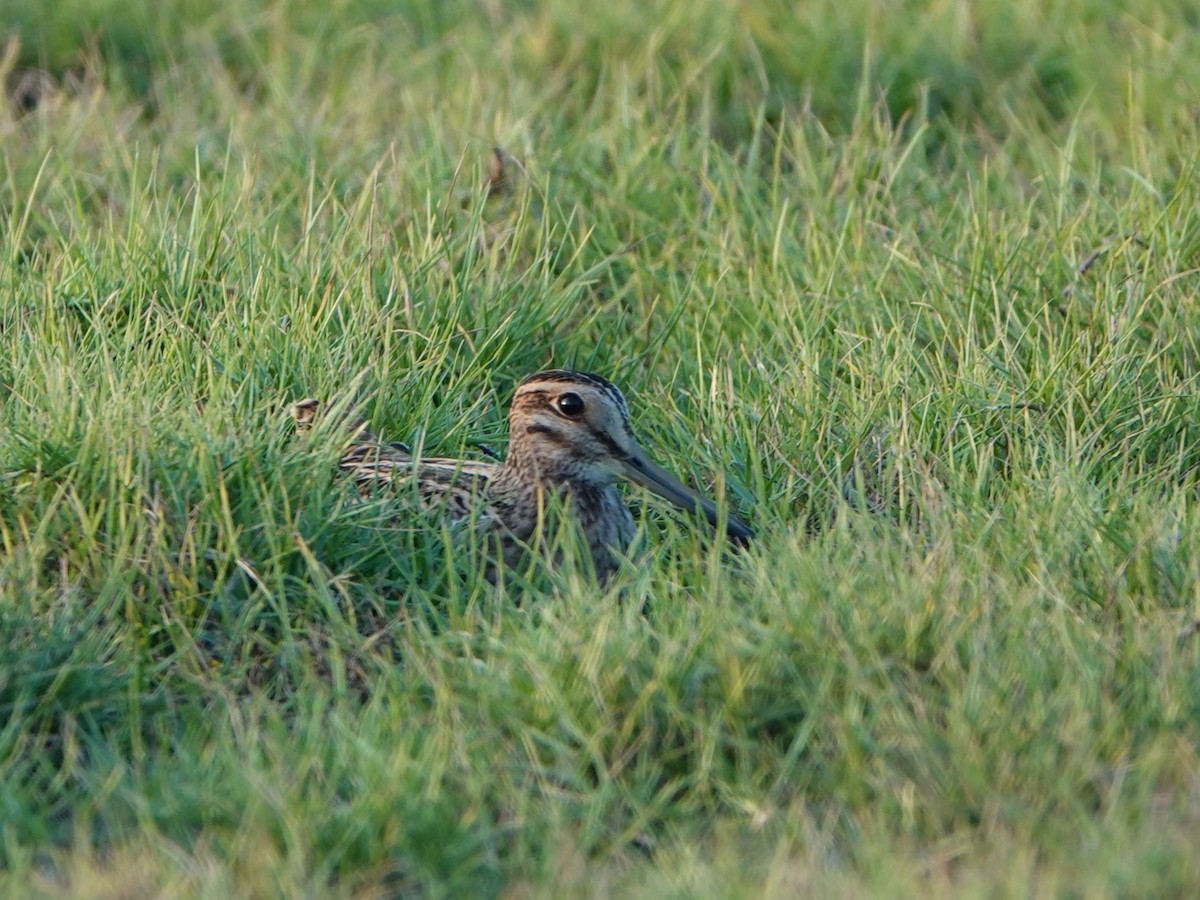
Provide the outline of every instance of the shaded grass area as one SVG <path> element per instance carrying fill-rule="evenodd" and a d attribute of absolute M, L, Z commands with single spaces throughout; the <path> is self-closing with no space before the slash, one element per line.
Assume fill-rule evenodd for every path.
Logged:
<path fill-rule="evenodd" d="M 1200 595 L 1197 120 L 1195 12 L 1182 2 L 1139 14 L 1094 0 L 1041 4 L 836 4 L 610 3 L 583 16 L 575 4 L 213 2 L 123 6 L 10 2 L 14 70 L 41 66 L 59 82 L 32 115 L 0 117 L 0 278 L 0 883 L 60 895 L 665 894 L 1187 895 L 1200 878 L 1192 849 L 1200 835 Z M 352 392 L 383 436 L 444 454 L 504 446 L 504 409 L 518 379 L 547 364 L 602 371 L 628 391 L 639 431 L 666 465 L 745 512 L 761 539 L 739 554 L 642 496 L 635 560 L 604 588 L 571 564 L 490 587 L 468 549 L 385 500 L 360 506 L 334 476 L 336 437 L 295 438 L 286 411 L 296 398 Z M 499 183 L 491 147 L 511 155 Z"/>

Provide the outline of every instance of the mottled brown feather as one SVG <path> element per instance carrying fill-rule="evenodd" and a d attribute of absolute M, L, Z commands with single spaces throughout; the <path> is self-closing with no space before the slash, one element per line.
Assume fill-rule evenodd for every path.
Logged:
<path fill-rule="evenodd" d="M 552 496 L 560 498 L 582 528 L 598 575 L 603 578 L 613 571 L 635 534 L 634 520 L 615 484 L 622 477 L 640 482 L 683 508 L 701 508 L 713 523 L 718 521 L 715 507 L 652 463 L 639 446 L 630 426 L 627 403 L 615 385 L 598 375 L 551 369 L 531 376 L 519 384 L 509 413 L 510 445 L 504 463 L 427 457 L 415 460 L 404 445 L 383 443 L 352 409 L 340 412 L 348 442 L 339 464 L 365 495 L 375 494 L 383 486 L 395 490 L 402 485 L 415 486 L 421 509 L 452 522 L 473 519 L 480 534 L 495 534 L 506 565 L 516 564 L 539 526 Z M 322 404 L 307 399 L 295 405 L 296 420 L 305 428 L 313 423 Z M 744 543 L 753 535 L 735 516 L 725 521 L 731 537 Z"/>

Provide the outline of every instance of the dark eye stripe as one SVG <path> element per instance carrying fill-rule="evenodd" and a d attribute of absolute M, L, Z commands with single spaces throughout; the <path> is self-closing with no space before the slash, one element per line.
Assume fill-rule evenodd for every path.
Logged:
<path fill-rule="evenodd" d="M 525 378 L 518 386 L 517 393 L 525 396 L 542 398 L 552 391 L 544 389 L 540 385 L 554 385 L 558 386 L 573 384 L 599 389 L 611 403 L 616 406 L 627 429 L 631 429 L 630 416 L 627 402 L 620 390 L 610 381 L 598 375 L 567 370 L 555 369 L 535 373 Z"/>
<path fill-rule="evenodd" d="M 532 423 L 526 427 L 526 434 L 542 434 L 549 442 L 561 447 L 565 447 L 569 445 L 569 441 L 567 437 L 559 432 L 551 426 L 539 423 Z"/>
<path fill-rule="evenodd" d="M 592 435 L 604 446 L 606 450 L 613 458 L 621 460 L 625 459 L 626 455 L 619 445 L 607 435 L 599 431 L 593 431 Z"/>

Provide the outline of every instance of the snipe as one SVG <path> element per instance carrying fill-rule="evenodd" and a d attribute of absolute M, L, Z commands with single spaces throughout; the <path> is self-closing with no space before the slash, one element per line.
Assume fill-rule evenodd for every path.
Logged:
<path fill-rule="evenodd" d="M 597 375 L 564 370 L 547 370 L 528 377 L 517 388 L 509 413 L 510 444 L 504 463 L 432 458 L 414 460 L 403 445 L 380 442 L 361 419 L 350 415 L 346 422 L 353 437 L 339 464 L 366 492 L 377 490 L 380 483 L 415 484 L 422 506 L 455 522 L 476 515 L 480 532 L 496 535 L 506 564 L 515 565 L 537 530 L 551 495 L 558 495 L 580 523 L 599 576 L 604 578 L 617 566 L 617 556 L 627 548 L 635 532 L 634 520 L 616 485 L 622 478 L 644 487 L 686 511 L 700 510 L 714 526 L 719 522 L 717 506 L 652 461 L 632 432 L 626 400 L 611 382 Z M 731 513 L 724 523 L 730 539 L 746 544 L 754 533 Z M 311 423 L 320 405 L 315 399 L 296 403 L 295 414 L 301 424 Z"/>

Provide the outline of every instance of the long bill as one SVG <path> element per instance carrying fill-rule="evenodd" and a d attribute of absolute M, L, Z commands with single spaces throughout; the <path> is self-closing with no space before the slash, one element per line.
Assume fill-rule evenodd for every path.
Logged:
<path fill-rule="evenodd" d="M 712 525 L 717 526 L 720 518 L 715 503 L 687 486 L 669 472 L 658 465 L 639 447 L 635 447 L 623 464 L 624 473 L 628 479 L 662 497 L 683 510 L 692 511 L 699 508 Z M 735 515 L 728 513 L 726 523 L 727 534 L 735 542 L 745 546 L 754 536 L 753 531 Z"/>

